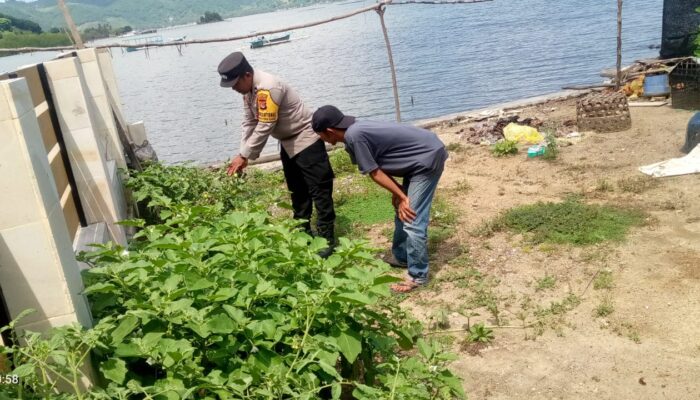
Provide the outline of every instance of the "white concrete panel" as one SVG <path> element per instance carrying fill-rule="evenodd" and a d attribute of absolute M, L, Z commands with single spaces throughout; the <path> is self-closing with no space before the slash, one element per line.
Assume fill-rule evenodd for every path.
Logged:
<path fill-rule="evenodd" d="M 20 78 L 18 79 L 14 79 L 2 81 L 2 85 L 7 88 L 5 96 L 9 105 L 10 114 L 12 118 L 19 118 L 28 113 L 34 114 L 34 108 L 28 86 L 24 78 Z"/>
<path fill-rule="evenodd" d="M 79 229 L 74 241 L 74 248 L 76 253 L 83 251 L 89 252 L 96 249 L 91 245 L 98 243 L 101 244 L 112 240 L 108 232 L 106 223 L 97 223 Z M 77 262 L 81 271 L 91 268 L 89 264 L 81 262 Z"/>
<path fill-rule="evenodd" d="M 78 322 L 77 314 L 71 313 L 60 316 L 49 318 L 45 320 L 37 322 L 29 323 L 21 323 L 17 326 L 19 330 L 24 330 L 34 332 L 44 332 L 48 330 L 53 327 L 57 327 L 74 324 Z"/>
<path fill-rule="evenodd" d="M 119 216 L 119 211 L 117 210 L 118 200 L 109 181 L 105 180 L 86 181 L 86 183 L 89 188 L 90 192 L 100 197 L 93 198 L 89 203 L 91 208 L 86 211 L 88 222 L 92 223 L 92 217 L 96 222 L 103 221 L 107 223 L 107 228 L 110 234 L 112 240 L 123 245 L 126 244 L 125 228 L 115 223 L 120 220 Z"/>
<path fill-rule="evenodd" d="M 117 211 L 116 217 L 118 222 L 128 218 L 127 213 L 128 206 L 126 202 L 126 198 L 124 192 L 124 187 L 122 181 L 121 175 L 114 161 L 108 161 L 108 175 L 110 179 L 110 184 L 115 197 L 115 207 Z"/>
<path fill-rule="evenodd" d="M 82 65 L 83 72 L 85 77 L 85 81 L 88 87 L 90 92 L 93 97 L 105 96 L 106 95 L 104 83 L 102 79 L 102 75 L 100 70 L 99 65 L 95 60 L 91 62 L 83 62 Z"/>
<path fill-rule="evenodd" d="M 46 62 L 44 64 L 47 74 L 51 80 L 59 80 L 76 77 L 78 76 L 77 61 L 74 57 L 62 59 Z"/>
<path fill-rule="evenodd" d="M 118 109 L 119 114 L 123 114 L 122 105 L 117 83 L 116 75 L 115 75 L 111 59 L 111 55 L 107 49 L 98 50 L 98 59 L 106 85 L 106 87 L 109 92 L 109 96 L 111 96 L 110 102 L 113 102 Z"/>
<path fill-rule="evenodd" d="M 39 197 L 43 203 L 45 209 L 48 213 L 54 208 L 59 206 L 59 195 L 56 188 L 55 179 L 48 160 L 48 156 L 43 142 L 37 120 L 33 113 L 28 113 L 18 120 L 18 125 L 24 141 L 25 149 L 31 163 L 31 169 Z"/>
<path fill-rule="evenodd" d="M 80 274 L 80 270 L 63 214 L 62 209 L 57 209 L 49 215 L 48 221 L 50 230 L 55 243 L 56 251 L 60 264 L 66 287 L 71 305 L 79 320 L 84 326 L 92 326 L 92 321 L 87 300 L 82 294 L 84 290 L 84 284 Z"/>
<path fill-rule="evenodd" d="M 9 88 L 6 81 L 0 81 L 0 121 L 4 121 L 12 119 L 13 111 L 10 107 L 7 96 L 10 96 Z"/>
<path fill-rule="evenodd" d="M 47 318 L 73 313 L 73 309 L 63 275 L 57 252 L 53 242 L 48 220 L 44 220 L 14 228 L 0 231 L 0 280 L 10 314 L 14 316 L 26 309 L 32 308 L 38 310 L 27 320 L 32 322 Z"/>
<path fill-rule="evenodd" d="M 98 60 L 97 52 L 93 49 L 87 49 L 78 52 L 82 67 L 85 80 L 85 85 L 87 93 L 91 96 L 94 107 L 93 119 L 96 124 L 96 130 L 100 136 L 99 140 L 102 148 L 105 152 L 107 160 L 115 160 L 121 168 L 126 168 L 126 163 L 124 153 L 118 134 L 111 107 L 107 91 L 108 82 L 102 67 L 102 63 Z M 109 66 L 111 72 L 111 60 L 107 59 Z"/>
<path fill-rule="evenodd" d="M 0 121 L 0 141 L 2 145 L 0 149 L 0 194 L 0 229 L 7 229 L 37 221 L 44 216 L 43 211 L 37 206 L 42 203 L 34 186 L 34 179 L 30 162 L 22 136 L 17 129 L 16 121 Z"/>
<path fill-rule="evenodd" d="M 137 122 L 130 124 L 128 127 L 129 134 L 135 144 L 140 146 L 147 140 L 147 136 L 145 126 L 143 121 L 137 121 Z"/>
<path fill-rule="evenodd" d="M 83 63 L 91 61 L 97 61 L 97 50 L 93 48 L 89 48 L 85 49 L 79 50 L 75 53 L 77 53 L 79 60 Z"/>
<path fill-rule="evenodd" d="M 58 80 L 51 80 L 51 88 L 53 93 L 54 101 L 58 114 L 61 128 L 64 132 L 72 130 L 91 128 L 92 124 L 90 118 L 88 106 L 85 100 L 86 95 L 78 77 L 74 77 Z"/>

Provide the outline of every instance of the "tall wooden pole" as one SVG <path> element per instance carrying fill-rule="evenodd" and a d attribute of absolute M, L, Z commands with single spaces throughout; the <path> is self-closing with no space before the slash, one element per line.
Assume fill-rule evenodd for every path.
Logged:
<path fill-rule="evenodd" d="M 390 43 L 384 19 L 385 5 L 381 5 L 380 7 L 376 9 L 376 10 L 379 15 L 384 37 L 388 53 L 388 57 L 391 71 L 394 97 L 396 113 L 396 118 L 397 122 L 401 122 L 400 103 L 399 99 L 397 82 L 394 62 Z"/>
<path fill-rule="evenodd" d="M 622 73 L 621 71 L 622 65 L 622 12 L 623 0 L 617 0 L 618 7 L 617 20 L 618 29 L 617 42 L 617 64 L 615 90 L 619 90 L 621 85 Z"/>
<path fill-rule="evenodd" d="M 64 1 L 65 0 L 57 0 L 59 8 L 60 8 L 64 16 L 66 22 L 73 38 L 77 48 L 81 49 L 85 48 L 84 44 L 70 13 Z"/>

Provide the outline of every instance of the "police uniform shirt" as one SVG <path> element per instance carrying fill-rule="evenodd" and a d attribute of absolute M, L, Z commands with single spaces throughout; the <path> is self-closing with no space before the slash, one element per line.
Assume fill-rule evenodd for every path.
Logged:
<path fill-rule="evenodd" d="M 243 133 L 241 140 L 240 155 L 251 160 L 257 159 L 270 136 L 280 141 L 282 147 L 290 159 L 320 139 L 313 131 L 311 127 L 312 112 L 306 108 L 295 90 L 275 76 L 256 69 L 254 72 L 252 92 L 243 96 L 244 119 L 242 123 Z"/>

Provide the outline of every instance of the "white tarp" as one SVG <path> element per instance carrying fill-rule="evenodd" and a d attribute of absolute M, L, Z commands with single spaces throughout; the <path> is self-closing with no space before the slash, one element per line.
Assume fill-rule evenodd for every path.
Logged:
<path fill-rule="evenodd" d="M 697 145 L 690 153 L 683 157 L 669 160 L 638 168 L 641 172 L 654 177 L 664 177 L 698 173 L 700 173 L 700 145 Z"/>

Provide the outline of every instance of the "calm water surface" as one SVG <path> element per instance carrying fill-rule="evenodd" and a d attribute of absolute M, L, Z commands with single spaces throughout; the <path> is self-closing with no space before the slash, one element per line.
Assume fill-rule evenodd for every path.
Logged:
<path fill-rule="evenodd" d="M 389 6 L 385 17 L 394 52 L 403 120 L 414 121 L 482 107 L 510 100 L 559 91 L 563 85 L 598 83 L 600 70 L 615 65 L 616 37 L 616 2 L 612 0 L 497 0 L 492 2 L 461 5 L 411 5 Z M 167 162 L 193 161 L 203 163 L 228 159 L 238 148 L 242 107 L 241 96 L 229 89 L 219 88 L 216 69 L 219 61 L 231 51 L 243 50 L 253 66 L 279 76 L 295 87 L 310 108 L 333 103 L 348 114 L 367 119 L 394 120 L 394 105 L 387 56 L 378 16 L 373 11 L 340 21 L 292 32 L 291 43 L 251 51 L 246 41 L 186 46 L 181 56 L 174 48 L 129 53 L 113 49 L 113 61 L 127 120 L 144 120 L 151 140 L 161 159 Z M 159 31 L 165 40 L 186 35 L 188 40 L 233 36 L 323 19 L 372 4 L 369 0 L 342 4 L 329 4 L 244 17 L 208 25 L 182 27 Z M 625 5 L 623 62 L 630 63 L 636 59 L 657 56 L 659 51 L 649 47 L 660 44 L 663 0 L 627 0 Z M 49 59 L 53 54 L 38 54 L 0 58 L 0 71 L 12 70 L 17 66 Z M 277 144 L 271 139 L 266 152 L 277 152 Z"/>

